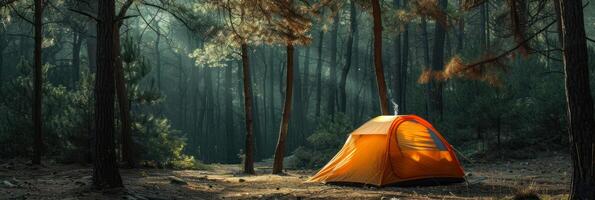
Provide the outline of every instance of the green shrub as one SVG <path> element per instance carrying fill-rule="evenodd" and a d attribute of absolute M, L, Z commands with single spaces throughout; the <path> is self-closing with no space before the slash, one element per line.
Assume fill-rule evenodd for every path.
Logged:
<path fill-rule="evenodd" d="M 328 117 L 322 121 L 312 135 L 307 138 L 307 145 L 299 147 L 294 151 L 292 156 L 286 161 L 288 166 L 295 168 L 317 168 L 321 167 L 329 161 L 340 149 L 344 143 L 348 135 L 353 129 L 353 124 L 347 116 L 341 113 L 335 114 L 334 118 Z"/>

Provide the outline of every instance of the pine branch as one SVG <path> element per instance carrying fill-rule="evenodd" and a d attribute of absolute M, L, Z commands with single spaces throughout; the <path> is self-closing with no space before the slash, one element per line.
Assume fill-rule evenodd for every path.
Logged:
<path fill-rule="evenodd" d="M 557 20 L 554 20 L 546 26 L 526 39 L 520 42 L 514 47 L 496 56 L 480 61 L 467 65 L 463 68 L 454 73 L 458 73 L 469 70 L 475 67 L 481 66 L 485 64 L 494 62 L 510 54 L 516 50 L 522 47 L 531 40 L 557 22 Z"/>
<path fill-rule="evenodd" d="M 89 13 L 88 13 L 78 10 L 70 8 L 68 10 L 72 11 L 73 12 L 77 13 L 90 18 L 96 21 L 97 22 L 101 21 L 101 20 Z"/>

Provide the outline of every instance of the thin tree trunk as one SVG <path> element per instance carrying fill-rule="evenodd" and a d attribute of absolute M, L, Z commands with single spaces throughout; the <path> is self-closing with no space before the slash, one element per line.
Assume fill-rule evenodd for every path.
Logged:
<path fill-rule="evenodd" d="M 423 53 L 424 69 L 431 69 L 430 53 L 429 52 L 430 48 L 429 47 L 429 40 L 427 28 L 427 22 L 426 17 L 422 17 L 421 22 L 421 33 L 422 37 Z M 425 89 L 425 117 L 429 119 L 430 101 L 430 88 L 432 87 L 428 83 Z"/>
<path fill-rule="evenodd" d="M 320 118 L 321 112 L 321 108 L 322 88 L 322 56 L 323 50 L 322 52 L 324 37 L 324 31 L 321 29 L 319 32 L 318 54 L 317 68 L 316 70 L 317 78 L 316 85 L 317 83 L 316 94 L 317 98 L 316 103 L 316 116 Z"/>
<path fill-rule="evenodd" d="M 394 48 L 393 57 L 393 65 L 394 65 L 391 69 L 389 76 L 389 82 L 391 83 L 390 88 L 392 92 L 392 96 L 391 100 L 401 105 L 401 97 L 402 75 L 401 76 L 402 70 L 402 61 L 401 57 L 402 55 L 401 50 L 402 46 L 401 42 L 402 38 L 402 34 L 400 33 L 400 29 L 398 29 L 394 36 L 393 40 L 393 50 Z M 400 0 L 393 0 L 393 6 L 400 10 L 401 6 Z M 394 107 L 394 105 L 390 106 Z"/>
<path fill-rule="evenodd" d="M 337 45 L 340 14 L 340 12 L 337 12 L 334 18 L 333 23 L 331 34 L 330 45 L 330 51 L 331 55 L 330 60 L 330 70 L 329 79 L 327 83 L 327 88 L 328 92 L 327 95 L 328 97 L 326 106 L 328 110 L 325 112 L 332 116 L 334 115 L 335 109 L 336 104 L 335 104 L 337 97 L 337 78 L 336 80 L 337 74 Z"/>
<path fill-rule="evenodd" d="M 80 54 L 82 43 L 82 39 L 81 34 L 75 31 L 73 34 L 72 58 L 71 64 L 72 70 L 72 77 L 71 86 L 72 88 L 76 87 L 76 83 L 79 81 L 80 77 Z"/>
<path fill-rule="evenodd" d="M 160 48 L 161 33 L 159 31 L 159 23 L 156 23 L 157 30 L 156 32 L 155 49 L 156 68 L 157 72 L 156 77 L 157 75 L 157 90 L 160 91 L 161 91 L 161 81 L 162 77 L 161 60 L 161 53 L 159 48 Z"/>
<path fill-rule="evenodd" d="M 308 111 L 310 100 L 311 90 L 310 92 L 311 85 L 310 87 L 311 81 L 309 74 L 310 76 L 310 67 L 311 63 L 310 61 L 312 48 L 311 47 L 307 47 L 304 59 L 304 68 L 302 76 L 303 78 L 303 84 L 302 88 L 304 96 L 302 100 L 303 108 L 305 113 L 309 113 Z M 304 114 L 304 117 L 307 118 L 307 114 Z"/>
<path fill-rule="evenodd" d="M 97 31 L 97 22 L 93 20 L 90 20 L 87 25 L 86 43 L 87 51 L 87 56 L 89 71 L 92 75 L 96 72 L 97 68 L 97 39 L 96 35 Z M 97 2 L 99 1 L 89 1 L 88 5 L 89 5 L 88 11 L 87 12 L 91 14 L 97 14 L 98 3 Z"/>
<path fill-rule="evenodd" d="M 340 109 L 339 111 L 346 114 L 346 109 L 347 105 L 346 104 L 347 98 L 346 83 L 347 79 L 352 63 L 352 56 L 354 36 L 356 33 L 358 27 L 357 24 L 357 18 L 354 0 L 350 0 L 350 21 L 351 25 L 350 29 L 351 29 L 348 33 L 347 45 L 345 55 L 346 64 L 342 71 L 339 84 L 340 90 L 339 105 Z"/>
<path fill-rule="evenodd" d="M 516 42 L 520 45 L 519 51 L 523 56 L 527 56 L 530 47 L 528 42 L 522 42 L 525 41 L 525 36 L 527 21 L 526 13 L 527 7 L 525 0 L 507 0 L 510 8 L 510 15 L 512 27 L 512 31 Z M 486 8 L 486 12 L 490 8 Z"/>
<path fill-rule="evenodd" d="M 227 162 L 231 163 L 237 159 L 236 153 L 238 153 L 235 144 L 236 144 L 234 135 L 233 118 L 233 102 L 232 79 L 233 81 L 232 72 L 232 66 L 231 64 L 226 67 L 225 72 L 225 94 L 224 92 L 225 105 L 224 110 L 226 118 L 225 122 L 230 125 L 225 126 L 226 138 L 226 144 L 225 148 L 227 153 Z"/>
<path fill-rule="evenodd" d="M 97 28 L 97 56 L 98 60 L 97 67 L 95 93 L 96 98 L 95 109 L 96 130 L 95 149 L 95 153 L 93 173 L 93 183 L 96 188 L 107 188 L 122 187 L 122 181 L 117 166 L 114 139 L 114 62 L 115 27 L 115 0 L 98 0 L 98 16 L 99 20 Z"/>
<path fill-rule="evenodd" d="M 42 104 L 42 82 L 43 84 L 42 75 L 42 63 L 41 59 L 42 53 L 41 49 L 42 47 L 42 18 L 43 6 L 42 0 L 35 0 L 35 20 L 35 34 L 34 38 L 35 42 L 34 57 L 34 100 L 32 108 L 33 116 L 34 134 L 35 132 L 34 141 L 34 147 L 33 145 L 34 154 L 32 162 L 33 164 L 38 165 L 41 163 L 41 158 L 43 149 L 42 130 Z"/>
<path fill-rule="evenodd" d="M 433 50 L 432 70 L 438 71 L 443 69 L 444 61 L 444 46 L 446 34 L 445 29 L 441 24 L 437 23 L 435 25 L 434 45 Z M 431 94 L 430 103 L 430 120 L 441 120 L 443 115 L 443 106 L 442 93 L 443 83 L 432 79 L 430 82 L 430 96 Z M 447 0 L 439 0 L 439 5 L 442 10 L 446 9 L 447 4 Z"/>
<path fill-rule="evenodd" d="M 582 1 L 570 0 L 560 0 L 563 40 L 563 51 L 565 74 L 566 99 L 568 103 L 569 139 L 571 147 L 571 155 L 573 166 L 573 171 L 570 195 L 570 199 L 595 199 L 595 140 L 594 127 L 593 104 L 590 87 L 588 59 L 588 51 L 586 43 L 586 37 L 584 19 L 583 14 Z"/>
<path fill-rule="evenodd" d="M 94 20 L 90 20 L 87 24 L 87 30 L 85 34 L 87 59 L 87 66 L 90 74 L 95 74 L 97 67 L 97 40 L 98 40 L 96 36 L 97 32 L 97 22 Z M 85 152 L 88 163 L 92 163 L 95 156 L 95 149 L 93 148 L 96 142 L 96 137 L 95 139 L 96 131 L 96 126 L 95 122 L 89 122 L 89 128 L 87 138 L 87 144 L 89 148 L 86 148 L 86 152 Z M 88 7 L 87 12 L 93 14 L 97 15 L 98 6 L 97 1 L 88 1 Z M 88 117 L 90 121 L 96 113 L 91 112 Z M 89 107 L 90 110 L 94 109 L 93 107 Z"/>
<path fill-rule="evenodd" d="M 382 31 L 381 12 L 379 0 L 372 0 L 373 19 L 374 23 L 373 29 L 374 39 L 374 64 L 375 68 L 376 80 L 378 88 L 378 93 L 379 97 L 381 114 L 384 115 L 389 115 L 387 92 L 386 84 L 383 70 L 382 61 Z"/>
<path fill-rule="evenodd" d="M 244 173 L 250 174 L 254 174 L 254 168 L 253 164 L 254 160 L 254 139 L 253 128 L 254 130 L 253 122 L 252 97 L 251 81 L 248 53 L 248 47 L 245 43 L 241 45 L 242 56 L 243 84 L 244 95 L 245 121 L 246 125 L 245 152 L 244 169 Z"/>
<path fill-rule="evenodd" d="M 409 25 L 410 24 L 406 23 L 402 26 L 404 26 L 403 33 L 401 56 L 400 78 L 400 82 L 401 84 L 397 87 L 400 87 L 399 99 L 399 103 L 400 107 L 399 109 L 401 113 L 405 113 L 407 108 L 407 77 L 409 57 Z M 408 8 L 407 2 L 404 3 L 407 4 L 403 7 Z"/>
<path fill-rule="evenodd" d="M 272 174 L 281 174 L 283 169 L 283 162 L 285 150 L 286 137 L 287 137 L 288 124 L 291 112 L 292 97 L 293 91 L 293 72 L 294 74 L 293 64 L 294 48 L 292 44 L 287 44 L 287 67 L 286 71 L 287 75 L 286 80 L 286 87 L 284 104 L 281 122 L 278 140 L 275 153 Z"/>
<path fill-rule="evenodd" d="M 126 81 L 124 77 L 123 65 L 121 57 L 120 34 L 119 29 L 120 25 L 119 23 L 115 29 L 114 27 L 114 53 L 115 61 L 114 65 L 115 75 L 115 83 L 118 102 L 119 107 L 120 120 L 122 151 L 122 158 L 125 163 L 126 167 L 130 168 L 134 168 L 136 164 L 133 153 L 133 141 L 131 133 L 131 125 L 129 103 L 128 94 L 126 86 Z"/>
<path fill-rule="evenodd" d="M 270 66 L 269 73 L 269 82 L 267 86 L 269 91 L 268 94 L 268 98 L 270 102 L 268 110 L 268 114 L 270 118 L 269 128 L 268 126 L 267 134 L 270 133 L 274 132 L 276 120 L 275 111 L 275 104 L 276 106 L 274 86 L 275 80 L 275 62 L 274 49 L 270 48 L 269 49 L 269 68 Z M 267 155 L 270 155 L 270 150 L 269 150 L 271 146 L 268 137 L 267 138 L 264 142 L 267 149 L 266 151 Z"/>

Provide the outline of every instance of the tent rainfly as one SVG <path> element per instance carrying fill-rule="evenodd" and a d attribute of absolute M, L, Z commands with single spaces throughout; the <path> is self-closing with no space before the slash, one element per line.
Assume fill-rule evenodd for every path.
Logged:
<path fill-rule="evenodd" d="M 431 185 L 460 182 L 464 181 L 464 172 L 451 146 L 429 122 L 415 115 L 400 115 L 396 116 L 379 116 L 369 121 L 351 133 L 343 147 L 321 170 L 306 182 L 337 183 L 359 183 L 379 186 L 390 185 Z"/>

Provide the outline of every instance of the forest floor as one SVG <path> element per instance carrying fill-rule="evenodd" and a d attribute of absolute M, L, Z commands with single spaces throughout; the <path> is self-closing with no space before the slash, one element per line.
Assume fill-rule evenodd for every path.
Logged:
<path fill-rule="evenodd" d="M 29 166 L 18 160 L 0 161 L 0 199 L 512 199 L 515 194 L 529 191 L 537 194 L 543 199 L 560 199 L 567 198 L 571 170 L 567 154 L 555 153 L 544 153 L 534 159 L 518 160 L 465 163 L 464 167 L 468 177 L 467 183 L 439 186 L 413 187 L 392 187 L 342 186 L 311 183 L 303 183 L 307 178 L 316 172 L 311 170 L 289 170 L 285 176 L 269 175 L 270 168 L 261 163 L 257 167 L 258 176 L 241 175 L 239 165 L 212 165 L 212 169 L 207 171 L 193 170 L 145 169 L 122 169 L 121 173 L 126 189 L 97 191 L 90 188 L 92 170 L 89 166 L 49 164 L 42 167 Z"/>

